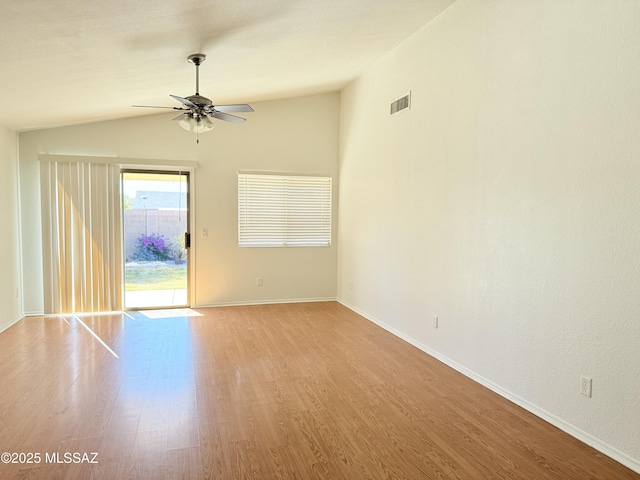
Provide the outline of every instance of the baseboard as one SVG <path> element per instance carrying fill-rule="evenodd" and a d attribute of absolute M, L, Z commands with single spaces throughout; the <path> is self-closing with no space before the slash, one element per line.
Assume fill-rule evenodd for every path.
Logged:
<path fill-rule="evenodd" d="M 371 315 L 350 304 L 343 299 L 337 298 L 338 302 L 368 320 L 459 372 L 503 397 L 581 441 L 637 473 L 640 473 L 640 460 L 634 458 L 547 411 L 530 402 L 460 364 L 419 342 Z"/>
<path fill-rule="evenodd" d="M 21 317 L 14 320 L 10 320 L 10 321 L 0 326 L 0 333 L 4 332 L 6 330 L 17 323 L 18 322 L 23 318 Z"/>
<path fill-rule="evenodd" d="M 205 304 L 192 306 L 189 308 L 200 308 L 219 307 L 244 306 L 274 304 L 304 303 L 326 302 L 337 301 L 337 297 L 316 297 L 312 298 L 285 299 L 267 300 L 246 301 L 226 302 L 218 302 L 210 304 Z"/>

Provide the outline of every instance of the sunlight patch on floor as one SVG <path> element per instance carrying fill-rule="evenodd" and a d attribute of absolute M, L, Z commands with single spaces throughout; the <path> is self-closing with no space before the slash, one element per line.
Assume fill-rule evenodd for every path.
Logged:
<path fill-rule="evenodd" d="M 135 312 L 129 312 L 135 315 L 145 316 L 150 319 L 172 318 L 177 317 L 186 317 L 203 316 L 203 314 L 189 308 L 183 308 L 181 309 L 174 309 L 152 310 L 139 311 Z"/>

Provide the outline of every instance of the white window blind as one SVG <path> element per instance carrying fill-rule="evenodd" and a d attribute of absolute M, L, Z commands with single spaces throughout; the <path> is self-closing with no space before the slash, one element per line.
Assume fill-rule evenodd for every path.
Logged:
<path fill-rule="evenodd" d="M 332 181 L 331 177 L 298 176 L 289 176 L 265 174 L 238 174 L 238 241 L 240 247 L 298 247 L 331 246 L 331 215 Z"/>
<path fill-rule="evenodd" d="M 44 296 L 46 314 L 103 312 L 122 310 L 122 274 L 120 186 L 120 169 L 118 165 L 103 163 L 43 161 L 40 166 L 42 201 Z"/>

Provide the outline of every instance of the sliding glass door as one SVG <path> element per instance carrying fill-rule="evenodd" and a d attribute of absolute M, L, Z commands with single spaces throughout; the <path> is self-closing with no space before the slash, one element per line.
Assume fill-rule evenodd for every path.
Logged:
<path fill-rule="evenodd" d="M 123 213 L 124 303 L 125 309 L 137 309 L 179 307 L 187 307 L 189 302 L 188 260 L 189 244 L 189 174 L 182 172 L 122 170 Z"/>

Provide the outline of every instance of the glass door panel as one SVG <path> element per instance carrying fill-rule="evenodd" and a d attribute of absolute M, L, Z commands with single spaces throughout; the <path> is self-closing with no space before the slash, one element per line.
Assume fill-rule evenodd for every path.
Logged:
<path fill-rule="evenodd" d="M 124 281 L 124 309 L 135 309 L 177 307 L 188 307 L 188 226 L 189 174 L 180 172 L 132 171 L 124 170 L 122 174 L 123 208 L 123 221 Z"/>

